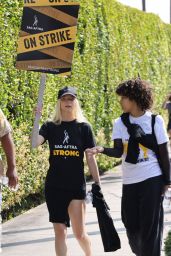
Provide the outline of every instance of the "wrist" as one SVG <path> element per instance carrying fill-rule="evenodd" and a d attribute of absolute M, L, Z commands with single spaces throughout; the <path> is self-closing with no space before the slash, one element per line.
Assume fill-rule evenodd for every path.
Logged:
<path fill-rule="evenodd" d="M 7 168 L 7 173 L 13 173 L 15 171 L 16 167 L 16 165 L 8 165 Z"/>
<path fill-rule="evenodd" d="M 107 153 L 107 148 L 103 147 L 103 149 L 102 153 L 105 154 Z"/>
<path fill-rule="evenodd" d="M 104 151 L 104 147 L 101 147 L 101 153 L 105 152 Z"/>
<path fill-rule="evenodd" d="M 101 185 L 100 181 L 94 181 L 94 185 L 95 184 L 100 186 Z"/>

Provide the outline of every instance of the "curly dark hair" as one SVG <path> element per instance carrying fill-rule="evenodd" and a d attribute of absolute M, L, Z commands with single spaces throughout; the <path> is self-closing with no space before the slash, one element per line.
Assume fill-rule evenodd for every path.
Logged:
<path fill-rule="evenodd" d="M 116 90 L 117 95 L 122 96 L 128 97 L 130 100 L 134 100 L 138 106 L 143 111 L 147 110 L 151 108 L 153 104 L 153 98 L 152 89 L 150 83 L 144 80 L 142 80 L 139 78 L 135 79 L 133 79 L 122 82 L 124 83 L 119 84 Z"/>

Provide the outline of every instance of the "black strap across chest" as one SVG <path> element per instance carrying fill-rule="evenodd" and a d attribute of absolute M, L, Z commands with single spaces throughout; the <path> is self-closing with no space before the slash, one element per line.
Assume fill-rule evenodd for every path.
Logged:
<path fill-rule="evenodd" d="M 121 119 L 124 124 L 127 128 L 130 127 L 131 123 L 129 117 L 129 113 L 124 113 L 121 115 Z M 155 126 L 155 120 L 157 115 L 153 114 L 152 114 L 151 118 L 152 117 L 151 123 L 152 129 L 152 133 L 155 137 L 154 124 Z"/>
<path fill-rule="evenodd" d="M 157 140 L 155 134 L 154 128 L 156 115 L 152 114 L 151 124 L 152 128 L 152 133 L 150 134 L 146 134 L 140 126 L 136 124 L 132 124 L 130 121 L 129 117 L 129 113 L 124 113 L 121 115 L 121 119 L 123 123 L 127 128 L 127 130 L 130 136 L 128 143 L 128 147 L 127 154 L 125 161 L 131 163 L 136 164 L 138 160 L 139 152 L 140 154 L 139 144 L 143 145 L 145 147 L 150 149 L 154 151 L 158 159 L 158 149 Z"/>

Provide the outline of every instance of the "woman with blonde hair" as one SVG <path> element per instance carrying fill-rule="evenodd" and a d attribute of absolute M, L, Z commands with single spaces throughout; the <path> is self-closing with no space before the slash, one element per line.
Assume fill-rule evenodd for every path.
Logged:
<path fill-rule="evenodd" d="M 61 256 L 68 256 L 66 243 L 67 229 L 70 225 L 70 219 L 72 226 L 73 232 L 86 256 L 92 256 L 91 244 L 85 228 L 85 206 L 86 184 L 84 174 L 84 166 L 83 159 L 85 150 L 94 146 L 95 144 L 91 128 L 84 116 L 78 102 L 77 97 L 76 89 L 72 87 L 65 87 L 58 91 L 58 101 L 57 101 L 55 113 L 52 120 L 44 123 L 40 129 L 37 142 L 37 146 L 42 144 L 47 140 L 49 144 L 50 153 L 49 162 L 50 164 L 45 183 L 45 196 L 49 214 L 49 221 L 53 223 L 55 234 L 55 243 L 56 255 Z M 99 184 L 100 182 L 98 168 L 94 157 L 90 158 L 86 156 L 87 164 L 95 182 Z"/>

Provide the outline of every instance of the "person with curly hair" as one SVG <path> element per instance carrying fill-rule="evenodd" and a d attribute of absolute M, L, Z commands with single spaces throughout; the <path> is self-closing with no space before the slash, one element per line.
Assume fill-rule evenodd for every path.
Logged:
<path fill-rule="evenodd" d="M 153 104 L 153 99 L 152 88 L 149 83 L 138 78 L 126 81 L 118 85 L 116 92 L 119 96 L 122 109 L 124 113 L 118 118 L 114 122 L 112 138 L 114 142 L 114 148 L 109 148 L 98 146 L 87 150 L 88 154 L 93 154 L 102 153 L 112 157 L 118 158 L 122 157 L 122 166 L 123 180 L 122 197 L 121 210 L 122 220 L 125 226 L 130 246 L 134 254 L 138 256 L 161 256 L 161 248 L 163 224 L 163 208 L 162 204 L 165 191 L 171 186 L 170 164 L 167 144 L 168 138 L 163 119 L 160 115 L 153 115 L 150 110 Z"/>

